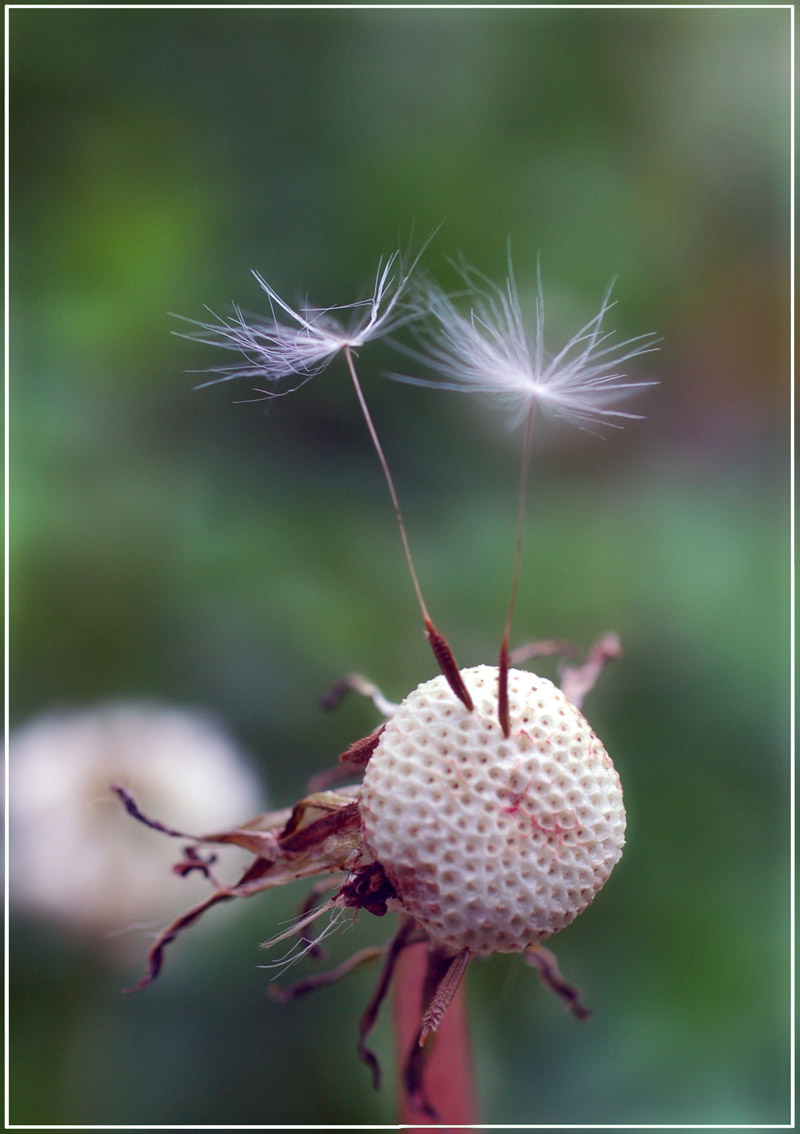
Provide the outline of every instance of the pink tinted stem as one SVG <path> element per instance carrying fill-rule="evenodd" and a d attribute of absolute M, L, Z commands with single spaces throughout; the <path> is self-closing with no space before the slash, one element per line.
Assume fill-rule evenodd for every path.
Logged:
<path fill-rule="evenodd" d="M 425 1094 L 438 1113 L 437 1128 L 444 1131 L 450 1126 L 477 1124 L 477 1103 L 474 1087 L 465 988 L 463 982 L 456 992 L 440 1025 L 430 1042 L 432 1049 L 424 1070 Z M 394 978 L 394 1026 L 400 1100 L 400 1122 L 415 1127 L 430 1127 L 432 1123 L 430 1116 L 413 1105 L 403 1089 L 403 1070 L 411 1045 L 415 1043 L 419 1032 L 422 1007 L 422 993 L 427 963 L 427 948 L 424 943 L 406 948 L 399 957 Z"/>
<path fill-rule="evenodd" d="M 532 400 L 527 414 L 523 444 L 518 499 L 518 516 L 511 593 L 498 664 L 499 674 L 498 697 L 498 719 L 504 736 L 508 737 L 510 732 L 508 693 L 509 647 L 511 629 L 517 594 L 520 572 L 527 500 L 527 491 L 535 407 L 536 403 Z"/>

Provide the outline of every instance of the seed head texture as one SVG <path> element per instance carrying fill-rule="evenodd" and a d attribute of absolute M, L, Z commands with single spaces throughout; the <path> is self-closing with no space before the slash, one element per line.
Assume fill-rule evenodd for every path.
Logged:
<path fill-rule="evenodd" d="M 403 906 L 435 940 L 457 950 L 468 948 L 474 955 L 524 951 L 569 924 L 593 899 L 620 858 L 624 843 L 625 817 L 620 780 L 609 756 L 580 711 L 548 680 L 524 670 L 509 671 L 510 737 L 504 738 L 497 719 L 498 669 L 483 665 L 460 671 L 476 705 L 471 713 L 456 698 L 442 675 L 422 684 L 403 701 L 385 727 L 365 772 L 360 798 L 365 842 L 391 881 Z"/>

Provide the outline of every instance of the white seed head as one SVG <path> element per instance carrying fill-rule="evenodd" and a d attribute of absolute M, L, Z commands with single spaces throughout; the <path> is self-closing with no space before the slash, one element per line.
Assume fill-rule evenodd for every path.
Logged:
<path fill-rule="evenodd" d="M 436 940 L 455 949 L 469 948 L 475 955 L 522 951 L 568 925 L 592 900 L 619 859 L 624 844 L 625 816 L 619 777 L 605 749 L 583 716 L 550 681 L 524 670 L 509 671 L 510 736 L 505 739 L 497 719 L 498 669 L 487 665 L 460 671 L 476 705 L 471 713 L 454 695 L 442 675 L 422 684 L 403 701 L 386 726 L 367 767 L 360 796 L 365 842 L 391 881 L 405 910 Z"/>
<path fill-rule="evenodd" d="M 201 877 L 179 878 L 170 870 L 177 857 L 175 845 L 165 838 L 159 842 L 145 826 L 121 821 L 120 805 L 109 786 L 116 781 L 128 787 L 148 810 L 165 815 L 186 831 L 216 830 L 240 821 L 263 799 L 263 789 L 246 757 L 217 721 L 198 711 L 143 702 L 120 701 L 77 710 L 52 710 L 22 725 L 10 737 L 10 796 L 11 886 L 17 909 L 60 922 L 81 933 L 106 935 L 142 918 L 161 917 L 184 899 L 200 901 L 208 886 Z M 138 953 L 141 944 L 128 937 L 113 937 L 123 951 L 128 940 Z M 234 869 L 241 855 L 234 850 Z"/>

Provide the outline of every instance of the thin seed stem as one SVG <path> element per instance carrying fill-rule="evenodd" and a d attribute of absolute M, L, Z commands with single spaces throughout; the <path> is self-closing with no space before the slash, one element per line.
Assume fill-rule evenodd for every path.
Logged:
<path fill-rule="evenodd" d="M 344 345 L 343 351 L 365 421 L 380 462 L 389 491 L 403 545 L 405 556 L 430 645 L 441 670 L 452 690 L 470 712 L 474 706 L 469 692 L 462 678 L 455 658 L 445 637 L 434 625 L 427 609 L 413 562 L 404 522 L 393 480 L 357 375 L 349 345 Z"/>
<path fill-rule="evenodd" d="M 505 736 L 509 735 L 510 728 L 507 685 L 509 662 L 509 641 L 519 582 L 526 512 L 528 480 L 536 402 L 532 399 L 526 416 L 519 484 L 517 529 L 511 593 L 500 653 L 499 670 L 498 711 L 499 722 Z"/>
<path fill-rule="evenodd" d="M 530 459 L 532 444 L 532 432 L 535 414 L 536 401 L 532 401 L 526 419 L 520 475 L 517 532 L 511 594 L 504 634 L 504 640 L 508 643 L 518 587 L 520 573 L 522 549 L 526 512 L 527 491 Z"/>
<path fill-rule="evenodd" d="M 381 466 L 389 491 L 414 589 L 423 619 L 427 625 L 431 620 L 422 593 L 420 584 L 415 570 L 402 514 L 390 470 L 369 411 L 355 368 L 350 347 L 345 344 L 343 352 L 363 415 Z"/>

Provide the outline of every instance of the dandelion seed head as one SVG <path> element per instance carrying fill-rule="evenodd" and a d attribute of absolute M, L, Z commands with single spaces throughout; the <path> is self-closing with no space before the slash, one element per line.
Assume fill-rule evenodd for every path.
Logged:
<path fill-rule="evenodd" d="M 177 854 L 169 841 L 156 842 L 137 825 L 119 824 L 116 798 L 108 787 L 114 781 L 130 785 L 157 809 L 169 814 L 186 830 L 204 830 L 238 822 L 263 800 L 263 788 L 250 762 L 224 728 L 204 712 L 145 702 L 119 701 L 76 710 L 53 709 L 21 725 L 10 738 L 12 886 L 18 910 L 58 924 L 87 939 L 133 927 L 143 913 L 160 919 L 176 902 L 205 894 L 206 885 L 199 875 L 181 879 L 171 870 Z M 242 856 L 239 850 L 220 853 L 235 870 Z M 117 937 L 122 952 L 128 944 Z"/>
<path fill-rule="evenodd" d="M 498 669 L 492 666 L 475 666 L 460 671 L 474 702 L 472 711 L 457 702 L 443 675 L 424 682 L 403 701 L 385 727 L 366 769 L 359 797 L 365 842 L 393 885 L 401 903 L 435 941 L 457 951 L 468 947 L 475 955 L 524 951 L 566 926 L 594 899 L 622 855 L 626 821 L 620 781 L 609 755 L 581 712 L 549 681 L 525 670 L 509 671 L 510 733 L 505 737 L 497 726 Z"/>

